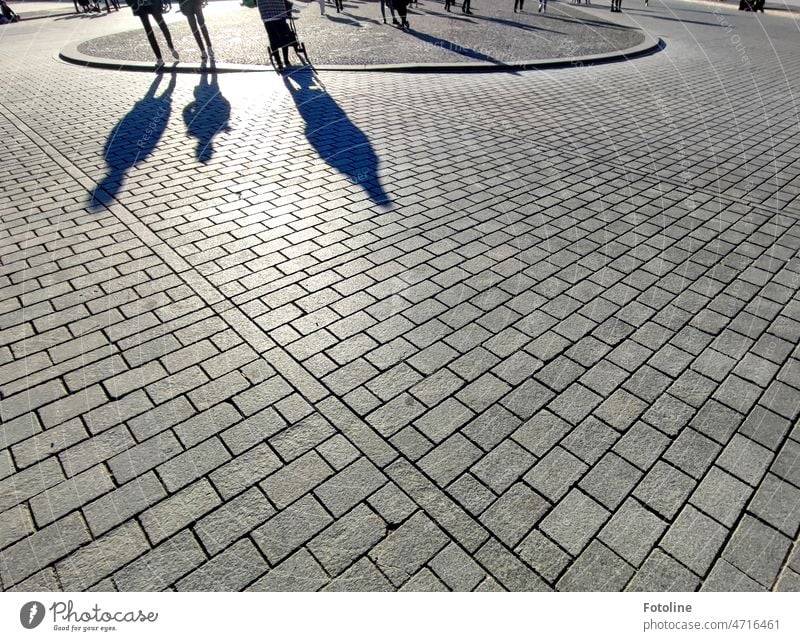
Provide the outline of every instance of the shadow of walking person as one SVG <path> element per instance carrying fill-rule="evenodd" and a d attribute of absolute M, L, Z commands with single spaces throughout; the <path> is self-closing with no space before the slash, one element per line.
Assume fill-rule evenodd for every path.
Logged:
<path fill-rule="evenodd" d="M 299 113 L 305 122 L 305 134 L 307 139 L 322 159 L 330 166 L 348 177 L 350 181 L 362 187 L 373 202 L 388 208 L 392 202 L 382 185 L 378 176 L 379 160 L 365 134 L 349 119 L 347 115 L 324 88 L 316 82 L 313 73 L 308 70 L 303 70 L 284 77 L 284 81 Z"/>
<path fill-rule="evenodd" d="M 195 155 L 200 162 L 207 163 L 214 154 L 213 139 L 218 133 L 229 130 L 228 124 L 231 110 L 230 102 L 222 95 L 218 85 L 217 71 L 213 68 L 209 69 L 204 69 L 199 82 L 194 91 L 194 101 L 186 106 L 183 111 L 183 118 L 186 125 L 188 135 L 198 140 Z"/>
<path fill-rule="evenodd" d="M 170 116 L 172 96 L 176 83 L 176 74 L 171 74 L 168 86 L 161 95 L 155 96 L 163 77 L 160 73 L 154 80 L 147 92 L 121 120 L 110 133 L 104 147 L 104 156 L 108 169 L 108 174 L 97 185 L 90 196 L 89 211 L 99 211 L 104 205 L 108 205 L 120 192 L 128 171 L 147 158 L 156 148 L 166 128 Z"/>

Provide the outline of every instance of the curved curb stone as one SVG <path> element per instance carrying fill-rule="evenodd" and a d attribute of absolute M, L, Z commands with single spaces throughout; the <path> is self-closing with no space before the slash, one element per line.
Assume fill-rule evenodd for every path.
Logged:
<path fill-rule="evenodd" d="M 362 65 L 322 65 L 314 67 L 318 71 L 393 72 L 420 73 L 458 73 L 512 71 L 558 68 L 623 61 L 654 53 L 665 48 L 665 43 L 660 39 L 645 33 L 643 42 L 633 47 L 619 51 L 564 58 L 540 59 L 497 64 L 493 63 L 425 63 Z M 78 51 L 78 44 L 69 44 L 58 53 L 57 58 L 65 62 L 82 66 L 123 71 L 152 72 L 156 69 L 152 62 L 123 61 L 114 59 L 91 56 Z M 262 72 L 274 70 L 271 66 L 263 65 L 219 63 L 212 67 L 194 62 L 181 62 L 163 67 L 164 73 L 201 73 L 213 69 L 218 73 Z"/>

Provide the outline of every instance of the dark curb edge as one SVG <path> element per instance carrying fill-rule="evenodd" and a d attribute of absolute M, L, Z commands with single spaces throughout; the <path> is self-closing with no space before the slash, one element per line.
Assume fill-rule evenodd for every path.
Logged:
<path fill-rule="evenodd" d="M 661 51 L 666 45 L 662 40 L 644 32 L 644 42 L 632 47 L 621 51 L 565 58 L 543 59 L 499 64 L 491 63 L 430 63 L 367 65 L 322 65 L 313 67 L 318 71 L 377 72 L 434 73 L 477 73 L 551 69 L 609 63 L 628 60 Z M 78 51 L 79 44 L 68 44 L 57 54 L 57 58 L 65 62 L 87 67 L 121 71 L 146 72 L 155 72 L 155 65 L 150 62 L 127 61 L 91 56 Z M 213 69 L 217 73 L 265 72 L 274 71 L 272 67 L 266 65 L 232 64 L 224 63 L 211 66 L 193 62 L 181 62 L 165 65 L 163 69 L 164 73 L 203 73 Z"/>

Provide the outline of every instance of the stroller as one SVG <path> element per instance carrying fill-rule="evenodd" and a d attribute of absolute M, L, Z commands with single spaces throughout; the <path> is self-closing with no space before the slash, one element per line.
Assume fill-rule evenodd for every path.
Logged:
<path fill-rule="evenodd" d="M 293 47 L 296 54 L 304 66 L 309 66 L 305 44 L 300 40 L 295 25 L 295 19 L 292 14 L 292 3 L 286 0 L 287 16 L 284 23 L 288 26 L 283 36 L 283 41 L 288 46 Z M 270 63 L 276 71 L 280 72 L 282 68 L 279 62 L 280 51 L 276 52 L 272 49 L 271 45 L 268 45 L 268 52 Z"/>
<path fill-rule="evenodd" d="M 5 24 L 12 23 L 20 21 L 20 17 L 8 6 L 4 0 L 0 0 L 0 24 Z"/>

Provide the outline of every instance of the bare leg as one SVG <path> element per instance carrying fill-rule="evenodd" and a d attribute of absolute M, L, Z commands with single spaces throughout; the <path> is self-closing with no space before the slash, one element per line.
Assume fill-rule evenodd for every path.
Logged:
<path fill-rule="evenodd" d="M 196 11 L 197 21 L 204 39 L 208 48 L 212 48 L 210 37 L 206 25 L 204 15 L 202 11 L 202 3 L 198 1 Z"/>

